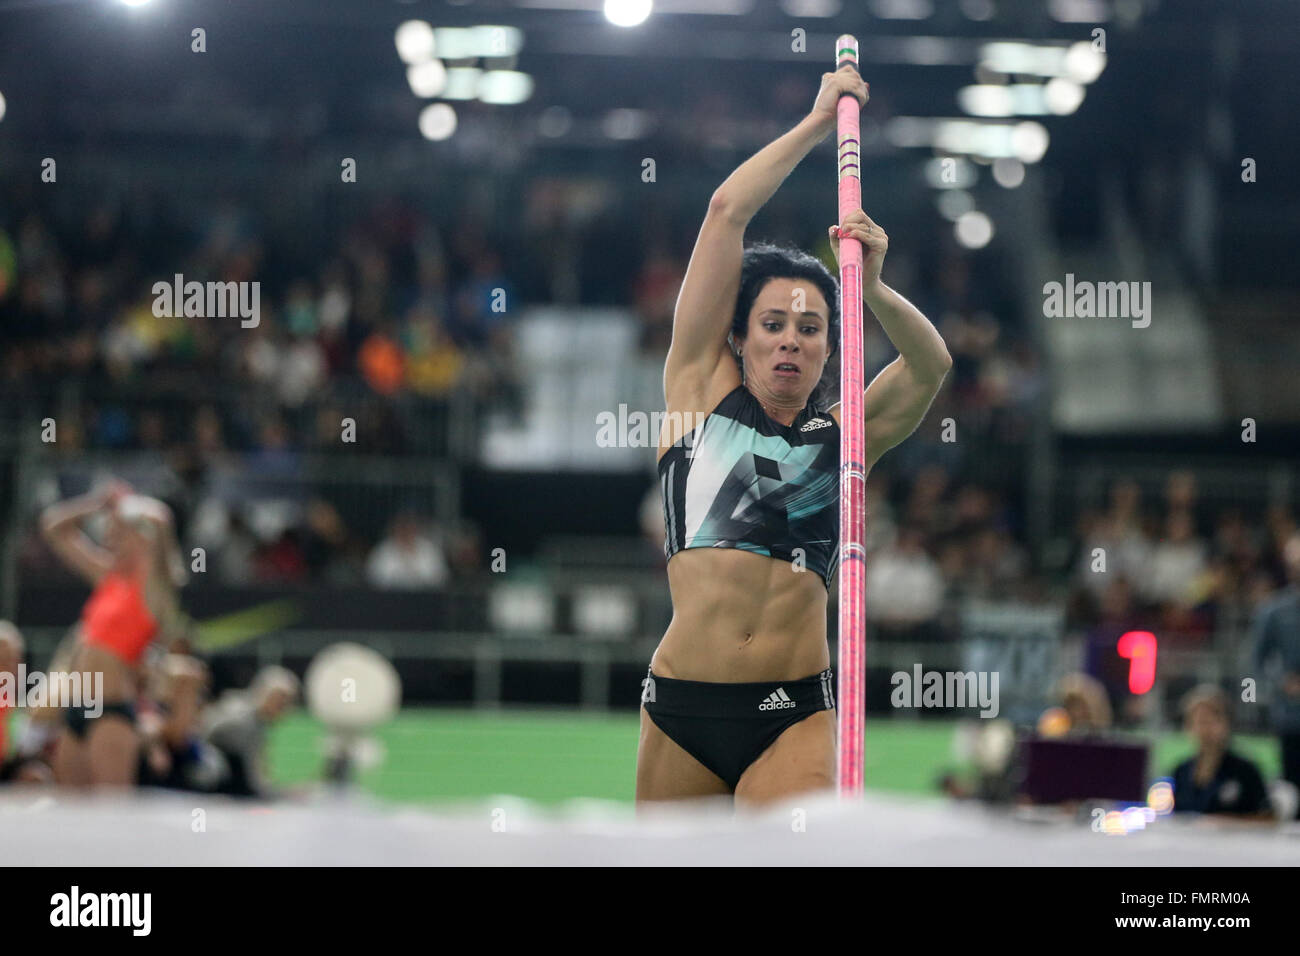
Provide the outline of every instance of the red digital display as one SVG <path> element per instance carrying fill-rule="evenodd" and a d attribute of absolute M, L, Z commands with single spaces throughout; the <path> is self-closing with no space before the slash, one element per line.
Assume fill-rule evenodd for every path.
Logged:
<path fill-rule="evenodd" d="M 1130 661 L 1129 676 L 1129 690 L 1135 694 L 1146 694 L 1154 685 L 1157 651 L 1157 639 L 1153 633 L 1142 631 L 1130 631 L 1121 636 L 1118 642 L 1117 649 L 1120 656 Z"/>

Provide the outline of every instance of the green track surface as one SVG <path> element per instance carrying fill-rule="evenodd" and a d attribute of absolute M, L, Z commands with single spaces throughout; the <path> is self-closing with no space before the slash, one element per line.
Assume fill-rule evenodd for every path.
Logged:
<path fill-rule="evenodd" d="M 375 733 L 386 753 L 382 764 L 359 775 L 362 787 L 380 799 L 409 803 L 428 803 L 509 794 L 551 805 L 577 796 L 629 802 L 633 800 L 638 715 L 586 715 L 563 711 L 509 711 L 487 712 L 409 709 Z M 935 794 L 938 775 L 959 765 L 953 751 L 954 721 L 867 721 L 866 774 L 868 789 L 914 795 Z M 284 720 L 272 733 L 268 757 L 273 779 L 287 785 L 318 781 L 323 763 L 324 728 L 300 712 Z M 1279 773 L 1277 743 L 1270 737 L 1236 735 L 1233 749 L 1256 760 L 1268 780 Z M 1190 741 L 1181 734 L 1168 734 L 1156 741 L 1151 776 L 1165 775 L 1192 751 Z"/>

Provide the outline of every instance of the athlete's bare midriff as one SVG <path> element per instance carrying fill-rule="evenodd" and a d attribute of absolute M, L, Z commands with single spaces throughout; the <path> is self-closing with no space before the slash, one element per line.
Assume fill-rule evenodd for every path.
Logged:
<path fill-rule="evenodd" d="M 815 571 L 799 570 L 791 562 L 737 549 L 697 548 L 680 551 L 667 564 L 674 616 L 650 664 L 656 676 L 712 682 L 759 682 L 799 679 L 817 674 L 830 665 L 826 630 L 827 588 Z"/>
<path fill-rule="evenodd" d="M 650 663 L 657 676 L 687 680 L 728 683 L 792 680 L 816 675 L 830 665 L 826 626 L 828 596 L 825 583 L 816 571 L 798 568 L 791 562 L 738 548 L 686 548 L 674 554 L 666 564 L 674 615 Z M 691 390 L 688 381 L 669 391 L 668 416 L 659 440 L 658 455 L 661 460 L 670 445 L 711 412 L 742 381 L 730 353 L 721 353 L 708 383 Z"/>
<path fill-rule="evenodd" d="M 107 648 L 97 645 L 82 643 L 75 649 L 70 668 L 76 672 L 102 675 L 102 692 L 105 703 L 134 702 L 139 691 L 140 674 L 139 669 L 122 660 L 117 654 Z"/>

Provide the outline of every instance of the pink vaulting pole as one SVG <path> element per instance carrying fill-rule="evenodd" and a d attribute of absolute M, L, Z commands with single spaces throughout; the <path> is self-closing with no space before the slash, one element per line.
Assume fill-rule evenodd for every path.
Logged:
<path fill-rule="evenodd" d="M 865 638 L 865 468 L 862 279 L 862 246 L 856 239 L 842 238 L 839 245 L 841 296 L 841 378 L 840 519 L 841 553 L 839 569 L 837 782 L 840 797 L 858 797 L 863 789 Z M 838 223 L 861 206 L 859 141 L 860 105 L 852 95 L 843 95 L 837 105 L 838 179 Z M 836 70 L 846 64 L 858 69 L 858 45 L 855 38 L 845 34 L 836 41 Z"/>

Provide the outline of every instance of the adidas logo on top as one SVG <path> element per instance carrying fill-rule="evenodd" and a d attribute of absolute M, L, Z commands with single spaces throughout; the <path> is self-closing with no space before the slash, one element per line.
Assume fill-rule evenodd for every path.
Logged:
<path fill-rule="evenodd" d="M 801 426 L 800 432 L 805 432 L 831 426 L 833 422 L 827 419 L 817 418 L 810 421 Z"/>
<path fill-rule="evenodd" d="M 759 711 L 771 711 L 781 709 L 795 708 L 798 704 L 788 697 L 783 688 L 779 688 L 768 696 L 759 706 Z"/>

